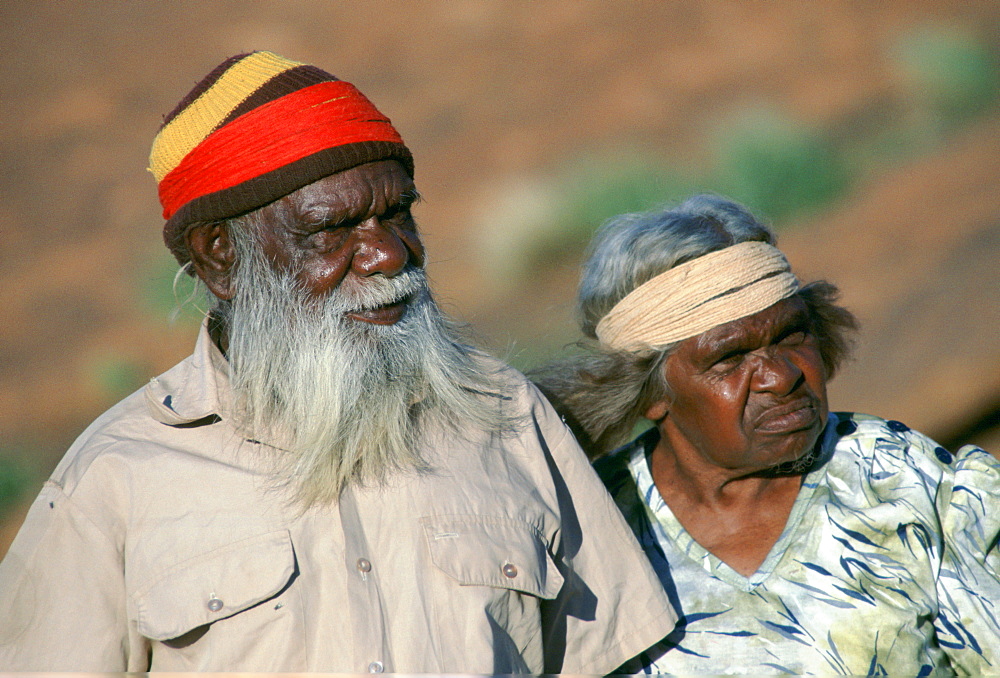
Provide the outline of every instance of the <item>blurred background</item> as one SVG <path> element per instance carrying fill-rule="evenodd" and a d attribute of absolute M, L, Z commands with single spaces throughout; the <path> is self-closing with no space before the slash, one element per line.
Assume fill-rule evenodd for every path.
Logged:
<path fill-rule="evenodd" d="M 97 414 L 191 352 L 200 315 L 191 307 L 170 318 L 186 288 L 172 289 L 176 266 L 162 244 L 155 184 L 146 167 L 148 148 L 163 116 L 208 71 L 229 55 L 261 48 L 313 64 L 359 86 L 393 122 L 415 154 L 417 183 L 426 200 L 415 210 L 429 250 L 429 271 L 445 309 L 468 323 L 480 343 L 524 370 L 557 355 L 576 339 L 573 302 L 579 262 L 591 233 L 606 217 L 672 202 L 694 191 L 712 190 L 744 202 L 779 229 L 779 243 L 801 278 L 835 281 L 863 324 L 856 357 L 831 385 L 831 406 L 899 419 L 952 448 L 971 441 L 1000 453 L 1000 2 L 957 1 L 692 2 L 567 0 L 410 2 L 295 0 L 278 2 L 168 1 L 75 2 L 21 0 L 4 4 L 0 41 L 0 283 L 8 296 L 0 306 L 0 554 L 4 553 L 28 505 L 69 444 Z"/>

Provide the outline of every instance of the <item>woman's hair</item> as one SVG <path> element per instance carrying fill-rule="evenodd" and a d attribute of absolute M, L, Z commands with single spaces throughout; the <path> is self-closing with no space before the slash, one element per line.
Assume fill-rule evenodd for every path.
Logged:
<path fill-rule="evenodd" d="M 566 420 L 589 456 L 595 458 L 626 442 L 648 407 L 668 396 L 662 365 L 677 344 L 668 345 L 651 355 L 612 351 L 601 347 L 596 340 L 596 324 L 626 295 L 657 275 L 693 259 L 742 242 L 758 241 L 775 244 L 775 234 L 741 205 L 718 196 L 704 194 L 691 197 L 675 208 L 616 216 L 604 224 L 596 234 L 583 267 L 578 294 L 578 315 L 585 340 L 578 344 L 582 352 L 533 371 L 530 375 Z M 849 333 L 857 327 L 852 313 L 837 305 L 838 291 L 835 286 L 822 280 L 805 285 L 797 294 L 806 303 L 828 378 L 832 377 L 850 349 Z"/>

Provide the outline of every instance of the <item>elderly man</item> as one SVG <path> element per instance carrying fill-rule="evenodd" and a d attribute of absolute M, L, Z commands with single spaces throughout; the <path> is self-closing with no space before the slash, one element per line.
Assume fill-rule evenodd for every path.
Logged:
<path fill-rule="evenodd" d="M 488 673 L 563 672 L 606 673 L 669 633 L 675 615 L 641 550 L 567 429 L 533 387 L 510 369 L 464 346 L 431 300 L 423 270 L 424 252 L 410 209 L 416 198 L 412 157 L 394 128 L 357 89 L 317 68 L 258 51 L 230 58 L 214 70 L 168 115 L 153 145 L 151 163 L 164 209 L 166 244 L 216 299 L 192 356 L 101 416 L 75 443 L 42 490 L 0 570 L 0 670 L 119 671 L 271 671 Z"/>
<path fill-rule="evenodd" d="M 626 440 L 642 416 L 656 425 L 595 465 L 653 562 L 681 617 L 676 630 L 634 668 L 685 675 L 710 673 L 907 675 L 978 674 L 1000 672 L 1000 564 L 997 498 L 1000 493 L 1000 461 L 971 444 L 953 454 L 902 423 L 861 414 L 828 411 L 826 384 L 847 352 L 853 316 L 835 303 L 836 287 L 822 281 L 800 286 L 769 230 L 740 205 L 705 194 L 672 209 L 618 217 L 602 227 L 585 268 L 579 292 L 583 332 L 593 340 L 589 350 L 539 375 L 545 390 L 580 425 L 580 436 L 596 457 Z"/>

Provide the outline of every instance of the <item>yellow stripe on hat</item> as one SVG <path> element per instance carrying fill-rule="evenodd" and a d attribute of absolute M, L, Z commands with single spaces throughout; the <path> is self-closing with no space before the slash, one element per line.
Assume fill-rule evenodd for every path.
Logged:
<path fill-rule="evenodd" d="M 261 86 L 277 75 L 303 64 L 285 58 L 270 52 L 255 52 L 235 63 L 207 90 L 159 131 L 153 143 L 149 161 L 149 168 L 158 182 L 182 161 L 184 157 L 213 131 L 225 119 L 227 115 Z"/>

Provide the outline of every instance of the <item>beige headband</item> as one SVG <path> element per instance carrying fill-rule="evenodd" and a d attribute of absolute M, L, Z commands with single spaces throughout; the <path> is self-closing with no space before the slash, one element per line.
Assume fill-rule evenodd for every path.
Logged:
<path fill-rule="evenodd" d="M 673 268 L 649 280 L 624 297 L 601 319 L 596 328 L 597 337 L 605 347 L 615 350 L 639 353 L 654 351 L 672 343 L 695 336 L 714 327 L 758 312 L 796 293 L 800 287 L 781 251 L 766 243 L 754 241 L 742 243 L 704 255 Z"/>

